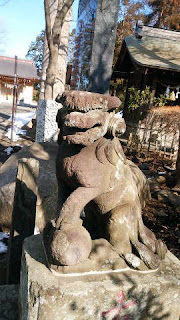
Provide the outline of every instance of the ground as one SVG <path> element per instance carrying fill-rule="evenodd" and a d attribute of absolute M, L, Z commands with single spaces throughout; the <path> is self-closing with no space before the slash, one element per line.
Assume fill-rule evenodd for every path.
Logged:
<path fill-rule="evenodd" d="M 180 243 L 180 213 L 178 213 L 169 206 L 165 204 L 160 203 L 158 200 L 152 198 L 151 202 L 144 210 L 143 221 L 144 219 L 145 224 L 149 229 L 153 231 L 158 239 L 162 239 L 166 244 L 168 248 L 174 255 L 180 259 L 180 249 L 179 251 Z M 166 215 L 164 216 L 156 216 L 156 213 L 162 210 Z"/>
<path fill-rule="evenodd" d="M 143 219 L 145 224 L 149 229 L 153 231 L 158 239 L 162 239 L 166 244 L 169 250 L 176 256 L 180 259 L 180 211 L 176 210 L 168 203 L 163 203 L 158 200 L 157 197 L 158 192 L 151 192 L 152 199 L 145 205 L 147 206 L 143 210 Z M 175 170 L 170 170 L 171 166 L 171 161 L 168 159 L 164 159 L 159 157 L 152 152 L 147 156 L 143 153 L 136 153 L 135 151 L 127 152 L 127 157 L 133 161 L 139 166 L 146 164 L 149 168 L 149 170 L 144 170 L 144 172 L 151 181 L 151 175 L 154 180 L 154 176 L 158 177 L 158 172 L 164 173 L 164 183 L 159 184 L 160 190 L 166 190 L 170 191 L 175 183 Z M 173 193 L 175 194 L 179 196 L 178 193 Z"/>
<path fill-rule="evenodd" d="M 6 153 L 4 151 L 7 147 L 21 145 L 19 146 L 27 145 L 31 144 L 34 140 L 35 135 L 34 130 L 33 128 L 26 127 L 27 131 L 27 135 L 21 137 L 23 138 L 15 142 L 11 142 L 5 135 L 7 130 L 11 125 L 11 122 L 7 119 L 9 119 L 12 113 L 12 104 L 7 102 L 8 103 L 0 103 L 0 166 L 6 161 L 8 157 Z M 35 106 L 23 105 L 18 105 L 17 108 L 17 114 L 22 113 L 36 112 Z"/>
<path fill-rule="evenodd" d="M 180 258 L 180 252 L 179 248 L 180 244 L 180 213 L 174 209 L 168 204 L 163 203 L 156 199 L 158 194 L 154 193 L 152 198 L 145 208 L 143 213 L 143 217 L 145 224 L 149 228 L 154 232 L 157 238 L 161 238 L 166 244 L 169 250 L 179 258 Z M 32 128 L 28 129 L 27 135 L 17 142 L 13 143 L 7 138 L 5 136 L 5 131 L 8 125 L 7 120 L 11 114 L 12 105 L 0 105 L 0 166 L 10 157 L 3 151 L 9 146 L 15 146 L 18 142 L 21 146 L 28 145 L 34 142 L 35 130 L 36 129 Z M 149 174 L 152 175 L 154 174 L 157 175 L 157 172 L 165 172 L 166 180 L 160 187 L 162 190 L 165 189 L 170 190 L 173 184 L 173 172 L 170 172 L 163 167 L 170 164 L 169 160 L 160 159 L 155 155 L 151 153 L 147 158 L 141 151 L 141 154 L 137 154 L 136 152 L 132 152 L 128 150 L 127 157 L 139 165 L 146 163 L 149 167 Z M 20 106 L 22 107 L 18 107 L 18 112 L 26 112 L 33 111 L 31 107 Z"/>

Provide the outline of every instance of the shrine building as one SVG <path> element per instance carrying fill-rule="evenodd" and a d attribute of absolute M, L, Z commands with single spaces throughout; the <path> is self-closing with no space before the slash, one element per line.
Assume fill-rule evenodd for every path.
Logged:
<path fill-rule="evenodd" d="M 126 37 L 123 42 L 117 61 L 112 74 L 112 78 L 115 82 L 118 79 L 123 79 L 127 80 L 126 97 L 124 109 L 126 109 L 128 102 L 128 89 L 132 87 L 142 90 L 147 86 L 150 87 L 152 98 L 158 97 L 162 94 L 172 101 L 174 105 L 180 105 L 180 32 L 167 30 L 144 26 L 140 24 L 136 28 L 135 34 Z"/>
<path fill-rule="evenodd" d="M 33 61 L 29 60 L 17 59 L 17 83 L 18 99 L 18 103 L 33 104 L 33 98 L 34 84 L 39 82 L 39 78 L 37 74 L 37 70 L 34 65 Z M 13 58 L 4 56 L 0 56 L 0 102 L 13 102 L 13 92 L 15 72 L 15 57 Z"/>

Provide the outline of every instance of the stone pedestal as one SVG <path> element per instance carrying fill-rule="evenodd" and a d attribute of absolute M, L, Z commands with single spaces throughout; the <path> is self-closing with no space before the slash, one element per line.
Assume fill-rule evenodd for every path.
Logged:
<path fill-rule="evenodd" d="M 39 142 L 53 141 L 57 141 L 57 140 L 58 132 L 57 134 L 58 129 L 56 119 L 57 113 L 59 108 L 60 110 L 61 106 L 61 105 L 53 100 L 45 100 L 41 99 L 43 100 L 39 100 L 37 112 L 37 116 L 36 135 L 36 141 Z"/>
<path fill-rule="evenodd" d="M 22 258 L 20 289 L 20 320 L 45 320 L 49 319 L 58 320 L 76 320 L 115 319 L 131 319 L 135 320 L 142 319 L 158 319 L 179 320 L 180 312 L 180 264 L 178 259 L 168 252 L 165 260 L 162 264 L 159 270 L 151 272 L 140 272 L 129 270 L 124 271 L 118 270 L 113 271 L 93 272 L 81 274 L 53 274 L 48 268 L 46 259 L 43 248 L 41 235 L 36 235 L 25 239 Z"/>

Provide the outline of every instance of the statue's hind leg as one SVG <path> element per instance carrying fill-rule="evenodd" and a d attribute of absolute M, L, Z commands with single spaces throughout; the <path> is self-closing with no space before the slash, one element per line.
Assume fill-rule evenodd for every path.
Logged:
<path fill-rule="evenodd" d="M 143 222 L 141 217 L 141 219 L 139 219 L 139 237 L 140 239 L 146 246 L 160 257 L 160 259 L 164 259 L 167 251 L 167 248 L 165 244 L 162 240 L 159 239 L 157 240 L 153 232 L 146 227 Z"/>
<path fill-rule="evenodd" d="M 142 219 L 141 208 L 140 203 L 139 206 L 136 207 L 136 211 L 138 219 L 138 224 L 139 238 L 142 243 L 149 249 L 155 253 L 161 258 L 159 259 L 164 259 L 165 255 L 167 251 L 167 248 L 165 244 L 162 240 L 157 240 L 153 232 L 147 228 L 144 224 Z M 138 199 L 135 201 L 138 202 Z"/>
<path fill-rule="evenodd" d="M 135 206 L 119 206 L 111 211 L 111 215 L 108 226 L 109 236 L 109 241 L 116 249 L 119 254 L 124 257 L 124 258 L 130 265 L 132 261 L 136 261 L 135 265 L 142 265 L 141 260 L 149 269 L 155 269 L 159 266 L 161 258 L 164 256 L 160 254 L 164 247 L 163 243 L 157 240 L 155 236 L 149 229 L 144 226 L 141 215 L 141 208 L 137 201 Z"/>
<path fill-rule="evenodd" d="M 113 209 L 110 214 L 110 218 L 108 222 L 107 229 L 108 239 L 111 244 L 115 247 L 117 251 L 120 255 L 124 255 L 128 253 L 132 253 L 132 246 L 130 240 L 130 231 L 134 233 L 134 235 L 137 234 L 137 222 L 132 222 L 132 207 L 128 205 L 123 205 L 125 206 L 119 206 Z"/>

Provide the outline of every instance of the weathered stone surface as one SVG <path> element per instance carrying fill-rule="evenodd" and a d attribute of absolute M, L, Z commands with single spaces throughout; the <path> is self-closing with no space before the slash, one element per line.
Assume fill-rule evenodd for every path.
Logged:
<path fill-rule="evenodd" d="M 90 260 L 93 251 L 92 240 L 104 238 L 112 245 L 117 254 L 121 256 L 128 265 L 144 270 L 144 267 L 155 270 L 165 255 L 167 249 L 161 240 L 156 239 L 155 235 L 144 225 L 142 218 L 142 209 L 145 205 L 146 200 L 150 197 L 149 186 L 146 178 L 138 167 L 126 158 L 117 135 L 125 131 L 125 123 L 123 119 L 113 112 L 114 108 L 119 106 L 120 100 L 116 97 L 94 93 L 71 91 L 63 94 L 59 101 L 64 105 L 60 110 L 57 117 L 58 125 L 60 132 L 58 141 L 60 145 L 57 158 L 56 168 L 59 192 L 59 210 L 57 219 L 46 225 L 43 234 L 44 243 L 50 264 L 58 266 L 71 266 Z M 82 212 L 86 214 L 82 220 Z"/>
<path fill-rule="evenodd" d="M 0 224 L 2 228 L 6 228 L 10 229 L 12 216 L 12 212 L 14 197 L 16 177 L 17 172 L 18 160 L 24 158 L 34 158 L 38 160 L 39 164 L 39 175 L 37 180 L 38 188 L 38 196 L 36 210 L 36 224 L 41 231 L 48 220 L 54 218 L 56 214 L 57 202 L 57 185 L 55 167 L 56 156 L 58 148 L 58 145 L 55 143 L 50 143 L 34 143 L 29 147 L 25 147 L 17 153 L 12 155 L 0 168 Z"/>
<path fill-rule="evenodd" d="M 156 171 L 150 170 L 143 170 L 141 169 L 144 174 L 148 177 L 157 177 L 158 175 Z"/>
<path fill-rule="evenodd" d="M 14 201 L 12 217 L 12 224 L 9 242 L 8 249 L 8 273 L 7 278 L 10 283 L 15 283 L 19 282 L 20 266 L 22 246 L 23 240 L 27 237 L 34 234 L 36 215 L 37 188 L 37 179 L 39 172 L 39 163 L 37 159 L 27 158 L 21 158 L 18 163 L 18 170 L 17 174 Z"/>
<path fill-rule="evenodd" d="M 151 194 L 153 194 L 160 191 L 161 190 L 160 185 L 155 178 L 152 178 L 148 179 L 148 180 L 150 187 Z"/>
<path fill-rule="evenodd" d="M 129 314 L 132 320 L 152 320 L 156 319 L 179 320 L 180 312 L 180 264 L 178 259 L 168 252 L 166 259 L 161 265 L 158 271 L 144 272 L 133 271 L 131 270 L 111 272 L 96 272 L 76 274 L 63 274 L 55 275 L 47 268 L 47 261 L 44 254 L 41 235 L 37 235 L 25 239 L 22 260 L 20 291 L 20 320 L 45 320 L 49 319 L 58 320 L 70 320 L 115 319 L 115 316 L 121 316 Z M 125 304 L 129 300 L 136 302 L 133 306 L 126 309 L 119 310 L 121 303 Z M 124 301 L 122 292 L 125 294 Z"/>
<path fill-rule="evenodd" d="M 37 114 L 36 138 L 36 141 L 39 142 L 53 141 L 57 141 L 58 133 L 57 134 L 58 129 L 56 121 L 56 116 L 59 108 L 62 106 L 53 100 L 40 100 L 38 105 Z"/>
<path fill-rule="evenodd" d="M 0 320 L 18 320 L 18 300 L 19 286 L 17 285 L 3 285 L 1 286 L 0 287 Z"/>
<path fill-rule="evenodd" d="M 81 111 L 96 110 L 100 109 L 104 111 L 112 110 L 111 111 L 115 109 L 121 105 L 121 101 L 117 97 L 108 95 L 102 95 L 98 93 L 94 93 L 85 91 L 67 91 L 57 97 L 56 100 L 57 102 L 61 103 L 72 110 Z"/>
<path fill-rule="evenodd" d="M 158 176 L 156 179 L 159 184 L 162 184 L 166 182 L 166 177 L 164 176 Z"/>
<path fill-rule="evenodd" d="M 158 192 L 158 200 L 169 204 L 175 208 L 179 207 L 180 205 L 180 196 L 176 195 L 176 194 L 169 190 L 162 190 Z"/>
<path fill-rule="evenodd" d="M 150 170 L 150 168 L 148 164 L 147 163 L 143 163 L 139 165 L 139 168 L 142 170 Z"/>
<path fill-rule="evenodd" d="M 153 216 L 160 217 L 167 217 L 167 214 L 163 211 L 165 210 L 161 210 L 157 211 L 153 213 L 155 215 Z"/>

